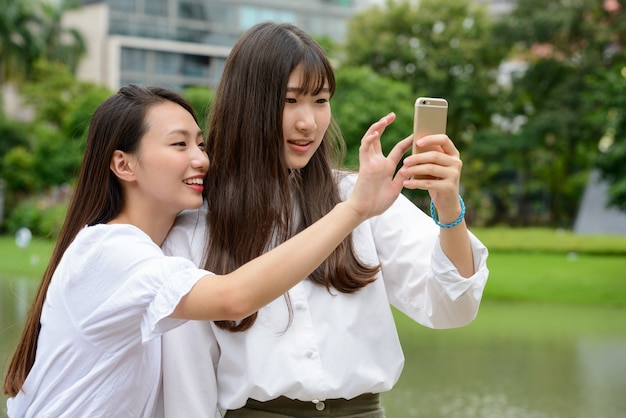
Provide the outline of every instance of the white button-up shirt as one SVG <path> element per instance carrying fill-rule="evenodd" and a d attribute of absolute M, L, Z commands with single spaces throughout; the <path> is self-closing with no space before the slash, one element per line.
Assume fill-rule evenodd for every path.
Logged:
<path fill-rule="evenodd" d="M 361 260 L 374 265 L 380 263 L 382 268 L 374 282 L 354 293 L 347 294 L 304 280 L 288 291 L 292 309 L 291 323 L 286 299 L 282 296 L 260 310 L 254 327 L 244 332 L 230 332 L 219 329 L 210 322 L 191 321 L 163 336 L 164 396 L 166 416 L 217 417 L 215 391 L 221 409 L 241 408 L 249 397 L 263 402 L 282 396 L 307 401 L 341 398 L 350 399 L 361 394 L 386 392 L 397 382 L 403 367 L 404 359 L 390 306 L 394 306 L 422 325 L 433 328 L 463 327 L 475 318 L 488 276 L 486 264 L 488 250 L 470 233 L 476 274 L 464 279 L 442 251 L 438 240 L 439 229 L 431 219 L 402 195 L 386 212 L 361 224 L 353 233 L 354 247 Z M 188 257 L 200 264 L 204 249 L 206 207 L 197 212 L 188 212 L 182 215 L 167 239 L 164 248 L 166 253 Z M 347 196 L 354 184 L 355 175 L 340 180 L 341 195 Z"/>

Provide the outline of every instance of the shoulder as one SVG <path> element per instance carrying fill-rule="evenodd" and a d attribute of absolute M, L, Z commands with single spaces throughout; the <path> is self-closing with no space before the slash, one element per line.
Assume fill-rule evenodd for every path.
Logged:
<path fill-rule="evenodd" d="M 205 203 L 200 209 L 183 211 L 178 216 L 173 227 L 170 230 L 162 246 L 164 253 L 168 255 L 177 255 L 189 258 L 199 265 L 199 257 L 203 252 L 203 247 L 205 243 L 206 231 L 206 220 L 207 208 Z"/>
<path fill-rule="evenodd" d="M 123 263 L 127 260 L 131 260 L 146 257 L 161 256 L 163 251 L 153 242 L 147 234 L 135 226 L 124 224 L 100 224 L 85 227 L 80 231 L 66 252 L 65 259 L 79 259 L 86 263 L 95 262 L 101 263 L 111 261 L 117 263 Z"/>

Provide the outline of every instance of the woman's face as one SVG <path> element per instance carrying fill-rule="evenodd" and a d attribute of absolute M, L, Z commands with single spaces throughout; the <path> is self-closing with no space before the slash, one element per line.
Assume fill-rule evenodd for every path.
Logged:
<path fill-rule="evenodd" d="M 142 195 L 141 201 L 154 207 L 160 207 L 164 211 L 176 212 L 199 207 L 202 203 L 203 180 L 209 165 L 208 157 L 205 151 L 203 134 L 191 114 L 174 102 L 165 102 L 153 106 L 147 111 L 145 122 L 148 128 L 141 140 L 139 149 L 136 156 L 137 192 Z"/>
<path fill-rule="evenodd" d="M 302 77 L 302 66 L 297 66 L 290 75 L 287 86 L 286 100 L 283 112 L 283 135 L 285 143 L 285 157 L 288 168 L 297 169 L 305 167 L 319 147 L 331 120 L 330 93 L 327 83 L 317 95 L 305 94 L 300 89 Z"/>

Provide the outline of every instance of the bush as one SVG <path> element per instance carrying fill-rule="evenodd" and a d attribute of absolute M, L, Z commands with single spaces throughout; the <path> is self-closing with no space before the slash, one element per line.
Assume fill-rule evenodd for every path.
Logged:
<path fill-rule="evenodd" d="M 14 234 L 19 228 L 24 227 L 30 229 L 33 234 L 36 234 L 36 229 L 41 222 L 42 214 L 41 210 L 37 208 L 34 199 L 26 199 L 19 203 L 10 213 L 6 221 L 6 226 L 7 230 L 10 234 Z"/>
<path fill-rule="evenodd" d="M 34 197 L 22 200 L 11 212 L 8 216 L 6 223 L 6 229 L 9 234 L 14 234 L 19 228 L 24 227 L 29 228 L 34 236 L 56 239 L 63 224 L 67 210 L 69 193 L 67 191 L 67 187 L 54 188 L 54 194 L 60 194 L 60 198 L 58 197 L 52 199 L 48 196 L 41 197 Z"/>

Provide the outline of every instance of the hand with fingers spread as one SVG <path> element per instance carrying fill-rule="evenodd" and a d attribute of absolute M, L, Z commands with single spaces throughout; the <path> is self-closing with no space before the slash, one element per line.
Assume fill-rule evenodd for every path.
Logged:
<path fill-rule="evenodd" d="M 407 178 L 405 169 L 401 169 L 394 177 L 395 170 L 403 155 L 411 146 L 410 137 L 395 145 L 387 158 L 383 155 L 380 139 L 383 132 L 395 119 L 395 114 L 391 113 L 372 124 L 362 139 L 359 151 L 360 164 L 358 181 L 353 192 L 347 201 L 355 211 L 367 218 L 381 213 L 389 207 L 396 199 L 402 190 L 404 182 Z"/>

